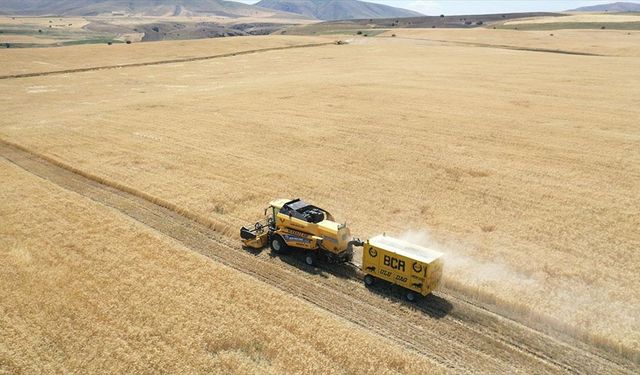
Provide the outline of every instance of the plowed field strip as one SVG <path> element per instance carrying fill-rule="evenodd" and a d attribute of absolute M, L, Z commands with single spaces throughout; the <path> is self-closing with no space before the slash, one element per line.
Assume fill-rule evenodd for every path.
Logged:
<path fill-rule="evenodd" d="M 253 253 L 242 250 L 234 240 L 188 218 L 143 198 L 106 185 L 56 165 L 24 150 L 0 142 L 0 156 L 31 173 L 118 211 L 179 242 L 190 249 L 249 275 L 307 301 L 340 317 L 427 356 L 444 367 L 459 373 L 590 373 L 629 374 L 634 373 L 633 365 L 604 358 L 583 343 L 570 341 L 564 342 L 492 313 L 446 293 L 430 297 L 415 305 L 404 304 L 394 295 L 393 288 L 382 286 L 368 291 L 357 279 L 357 271 L 347 266 L 340 266 L 324 271 L 308 267 L 294 257 L 271 257 L 268 251 Z"/>

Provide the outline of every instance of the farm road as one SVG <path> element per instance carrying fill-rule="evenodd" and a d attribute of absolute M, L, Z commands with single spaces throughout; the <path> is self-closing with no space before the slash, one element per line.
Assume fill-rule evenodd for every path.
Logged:
<path fill-rule="evenodd" d="M 391 293 L 383 288 L 371 291 L 358 282 L 357 270 L 344 266 L 322 271 L 308 267 L 294 257 L 271 257 L 268 251 L 253 253 L 243 250 L 234 238 L 224 236 L 210 228 L 140 196 L 129 193 L 75 172 L 63 165 L 46 160 L 28 151 L 0 141 L 0 156 L 31 173 L 119 212 L 178 242 L 196 252 L 269 284 L 426 356 L 443 367 L 458 373 L 509 373 L 540 374 L 563 373 L 584 374 L 589 373 L 634 374 L 633 364 L 597 351 L 583 343 L 569 339 L 559 340 L 478 307 L 445 291 L 412 305 L 401 302 Z"/>

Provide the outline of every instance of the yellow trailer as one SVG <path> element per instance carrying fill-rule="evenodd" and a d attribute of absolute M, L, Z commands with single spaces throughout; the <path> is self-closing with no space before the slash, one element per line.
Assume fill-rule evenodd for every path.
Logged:
<path fill-rule="evenodd" d="M 402 286 L 407 290 L 406 297 L 409 301 L 414 301 L 418 294 L 425 296 L 432 292 L 439 284 L 441 279 L 443 266 L 442 253 L 384 235 L 379 235 L 366 241 L 363 246 L 362 270 L 365 274 L 364 281 L 366 285 L 371 286 L 378 278 Z"/>

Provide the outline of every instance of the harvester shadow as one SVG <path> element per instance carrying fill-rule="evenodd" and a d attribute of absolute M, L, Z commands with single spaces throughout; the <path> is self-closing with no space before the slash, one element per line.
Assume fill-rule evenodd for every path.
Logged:
<path fill-rule="evenodd" d="M 375 284 L 371 286 L 367 286 L 368 290 L 385 298 L 393 302 L 413 308 L 420 311 L 431 318 L 437 319 L 441 319 L 449 315 L 453 309 L 453 305 L 446 299 L 436 295 L 432 294 L 425 296 L 418 296 L 415 302 L 408 302 L 404 297 L 406 290 L 399 286 L 387 282 L 383 280 L 376 280 Z"/>
<path fill-rule="evenodd" d="M 286 263 L 303 271 L 310 274 L 326 278 L 332 276 L 344 279 L 353 279 L 357 278 L 357 270 L 345 264 L 332 264 L 322 261 L 321 261 L 315 266 L 308 265 L 305 261 L 304 253 L 300 252 L 291 252 L 283 254 L 278 254 L 270 253 L 270 256 L 279 258 L 282 262 Z"/>
<path fill-rule="evenodd" d="M 264 248 L 259 248 L 257 249 L 252 247 L 246 246 L 242 246 L 242 249 L 247 252 L 251 254 L 251 255 L 258 256 L 264 251 Z"/>
<path fill-rule="evenodd" d="M 343 266 L 344 270 L 332 270 L 326 268 L 333 267 L 340 267 L 340 265 L 329 265 L 321 262 L 318 266 L 310 266 L 305 263 L 303 253 L 299 252 L 294 252 L 288 251 L 280 254 L 276 254 L 267 247 L 258 249 L 250 247 L 242 246 L 243 250 L 252 255 L 259 257 L 264 251 L 271 258 L 276 258 L 287 264 L 310 274 L 327 278 L 331 275 L 347 279 L 356 277 L 356 273 L 355 270 L 350 270 L 346 267 Z"/>
<path fill-rule="evenodd" d="M 446 317 L 453 310 L 453 306 L 448 300 L 430 293 L 427 297 L 418 297 L 417 301 L 413 302 L 406 301 L 404 297 L 404 290 L 400 287 L 382 280 L 376 280 L 375 284 L 371 286 L 367 286 L 367 290 L 393 302 L 402 305 L 418 310 L 432 318 L 439 319 Z M 303 252 L 287 252 L 283 254 L 275 254 L 267 248 L 256 249 L 248 247 L 243 247 L 244 250 L 255 256 L 260 256 L 263 252 L 267 253 L 269 257 L 276 258 L 285 263 L 309 274 L 326 278 L 332 276 L 348 280 L 354 280 L 363 279 L 356 266 L 348 263 L 340 264 L 329 264 L 325 262 L 321 262 L 316 266 L 310 266 L 305 263 Z"/>

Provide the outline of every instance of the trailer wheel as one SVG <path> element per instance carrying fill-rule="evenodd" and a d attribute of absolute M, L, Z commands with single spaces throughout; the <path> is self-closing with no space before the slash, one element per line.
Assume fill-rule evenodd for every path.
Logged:
<path fill-rule="evenodd" d="M 310 252 L 306 254 L 305 259 L 305 263 L 310 266 L 315 266 L 317 263 L 317 258 L 315 253 L 312 253 Z"/>
<path fill-rule="evenodd" d="M 372 276 L 368 274 L 364 276 L 364 282 L 366 286 L 372 286 L 374 284 L 375 280 L 376 279 Z"/>
<path fill-rule="evenodd" d="M 284 252 L 286 250 L 287 246 L 283 240 L 279 235 L 274 235 L 271 240 L 270 246 L 273 252 L 280 254 Z"/>
<path fill-rule="evenodd" d="M 415 302 L 415 301 L 417 297 L 415 293 L 411 291 L 410 291 L 406 293 L 406 299 L 410 302 Z"/>

